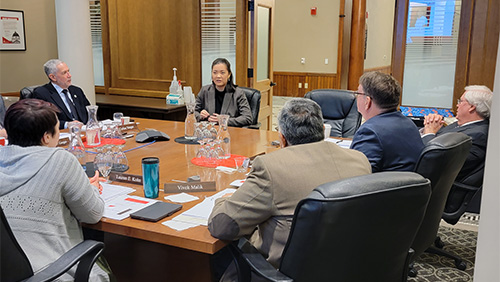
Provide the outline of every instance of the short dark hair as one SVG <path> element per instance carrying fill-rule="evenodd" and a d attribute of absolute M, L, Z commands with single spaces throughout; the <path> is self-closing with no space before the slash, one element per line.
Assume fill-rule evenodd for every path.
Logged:
<path fill-rule="evenodd" d="M 237 85 L 234 84 L 233 79 L 233 74 L 231 70 L 231 66 L 229 61 L 227 59 L 223 58 L 218 58 L 213 61 L 211 68 L 213 71 L 213 67 L 218 64 L 225 64 L 229 73 L 230 73 L 230 76 L 227 83 L 225 88 L 226 92 L 234 92 L 237 86 Z"/>
<path fill-rule="evenodd" d="M 310 99 L 302 98 L 294 98 L 285 103 L 285 104 L 278 116 L 278 122 L 279 130 L 286 140 L 291 145 L 295 145 L 311 143 L 320 141 L 324 139 L 324 128 L 321 108 L 317 103 Z"/>
<path fill-rule="evenodd" d="M 378 106 L 383 109 L 391 110 L 395 110 L 399 104 L 399 101 L 401 93 L 401 87 L 394 77 L 390 75 L 375 71 L 365 73 L 360 77 L 359 82 L 363 88 L 365 94 L 372 98 L 376 104 Z"/>
<path fill-rule="evenodd" d="M 8 109 L 5 116 L 5 128 L 7 132 L 9 144 L 17 145 L 23 147 L 42 145 L 42 138 L 46 132 L 53 136 L 56 131 L 55 127 L 58 121 L 57 114 L 60 110 L 55 106 L 48 102 L 36 99 L 23 99 L 11 105 Z"/>

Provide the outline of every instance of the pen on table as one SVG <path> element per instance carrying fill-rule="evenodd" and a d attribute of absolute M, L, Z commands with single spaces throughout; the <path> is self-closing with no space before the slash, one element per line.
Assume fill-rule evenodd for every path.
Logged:
<path fill-rule="evenodd" d="M 116 214 L 121 215 L 127 212 L 133 210 L 130 208 L 125 210 L 124 210 Z"/>
<path fill-rule="evenodd" d="M 173 179 L 170 181 L 181 183 L 186 183 L 188 182 L 180 180 L 174 179 Z"/>

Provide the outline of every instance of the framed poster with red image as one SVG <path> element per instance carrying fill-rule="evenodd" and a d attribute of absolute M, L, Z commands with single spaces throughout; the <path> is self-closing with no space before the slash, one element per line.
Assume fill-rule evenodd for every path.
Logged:
<path fill-rule="evenodd" d="M 25 32 L 24 19 L 24 15 L 23 11 L 19 11 L 11 10 L 0 9 L 0 35 L 1 39 L 0 44 L 0 51 L 26 51 Z"/>

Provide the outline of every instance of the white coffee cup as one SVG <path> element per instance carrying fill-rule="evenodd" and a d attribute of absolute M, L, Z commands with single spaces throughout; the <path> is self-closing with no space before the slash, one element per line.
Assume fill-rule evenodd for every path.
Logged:
<path fill-rule="evenodd" d="M 324 124 L 324 131 L 325 139 L 329 138 L 330 137 L 331 129 L 331 125 L 329 124 Z"/>

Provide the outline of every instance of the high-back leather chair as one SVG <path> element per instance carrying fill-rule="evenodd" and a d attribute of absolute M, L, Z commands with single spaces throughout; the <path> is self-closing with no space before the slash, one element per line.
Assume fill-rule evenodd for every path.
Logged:
<path fill-rule="evenodd" d="M 408 262 L 412 252 L 410 246 L 422 219 L 431 193 L 429 180 L 413 172 L 380 172 L 327 183 L 318 187 L 297 205 L 294 216 L 290 234 L 283 253 L 279 271 L 273 268 L 261 255 L 240 240 L 240 247 L 243 252 L 242 257 L 251 267 L 254 275 L 263 276 L 270 280 L 287 281 L 370 281 L 407 281 Z"/>
<path fill-rule="evenodd" d="M 455 259 L 456 266 L 460 269 L 465 269 L 465 265 L 461 259 L 436 248 L 432 245 L 436 240 L 440 222 L 448 195 L 456 177 L 461 169 L 466 159 L 472 144 L 471 138 L 463 133 L 448 133 L 437 136 L 427 143 L 423 150 L 415 167 L 415 171 L 431 181 L 432 189 L 432 194 L 424 218 L 413 243 L 412 247 L 415 251 L 414 259 L 426 251 L 447 256 Z M 417 273 L 412 269 L 410 275 L 414 276 Z"/>
<path fill-rule="evenodd" d="M 260 123 L 259 125 L 258 119 L 260 108 L 261 98 L 261 94 L 259 90 L 251 88 L 245 87 L 237 87 L 240 89 L 244 92 L 247 98 L 252 114 L 252 122 L 250 126 L 246 126 L 247 128 L 251 128 L 256 129 L 260 128 Z"/>
<path fill-rule="evenodd" d="M 305 94 L 305 98 L 309 98 L 318 103 L 322 110 L 324 122 L 329 124 L 332 126 L 330 136 L 335 137 L 343 137 L 352 138 L 359 127 L 362 119 L 361 115 L 357 109 L 356 97 L 348 90 L 324 89 L 316 89 Z"/>
<path fill-rule="evenodd" d="M 88 281 L 90 272 L 95 261 L 104 248 L 104 243 L 90 240 L 86 240 L 71 249 L 50 265 L 34 275 L 32 267 L 26 255 L 21 247 L 18 243 L 10 227 L 3 211 L 0 206 L 0 248 L 1 252 L 0 263 L 0 281 L 4 282 L 19 281 L 29 279 L 28 281 L 52 281 L 66 272 L 78 263 L 75 278 L 75 282 L 79 282 Z"/>
<path fill-rule="evenodd" d="M 20 90 L 20 101 L 21 99 L 25 99 L 32 98 L 33 97 L 33 93 L 35 89 L 36 88 L 40 86 L 41 85 L 37 85 L 33 86 L 29 86 L 25 87 Z"/>

